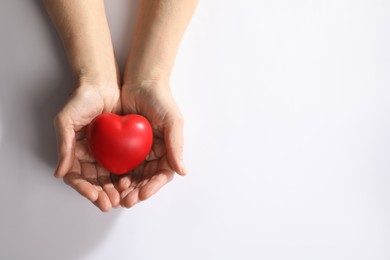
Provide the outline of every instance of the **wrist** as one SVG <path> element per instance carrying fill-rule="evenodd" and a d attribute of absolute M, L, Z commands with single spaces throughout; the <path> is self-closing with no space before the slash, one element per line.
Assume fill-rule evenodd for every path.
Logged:
<path fill-rule="evenodd" d="M 105 72 L 85 70 L 81 70 L 76 74 L 74 76 L 74 85 L 75 89 L 78 89 L 104 91 L 119 90 L 120 86 L 119 78 L 117 75 L 109 74 Z"/>
<path fill-rule="evenodd" d="M 65 49 L 73 76 L 76 82 L 96 84 L 111 82 L 117 82 L 119 78 L 119 70 L 109 34 L 108 35 L 104 35 L 99 38 L 95 35 L 84 35 L 81 37 L 77 37 L 73 36 L 63 40 Z"/>
<path fill-rule="evenodd" d="M 152 64 L 147 64 L 150 66 L 144 66 L 141 64 L 128 63 L 126 66 L 124 75 L 123 80 L 123 87 L 127 88 L 140 87 L 152 87 L 165 86 L 169 86 L 170 76 L 170 71 L 165 70 L 155 66 L 152 66 Z"/>
<path fill-rule="evenodd" d="M 72 68 L 74 79 L 77 86 L 92 86 L 100 88 L 105 88 L 118 87 L 120 84 L 120 74 L 118 65 L 115 58 L 109 59 L 105 65 L 101 65 L 97 62 L 88 62 L 88 64 L 94 64 L 93 66 L 83 65 L 78 66 Z"/>
<path fill-rule="evenodd" d="M 167 64 L 166 59 L 160 59 L 150 58 L 149 55 L 141 55 L 146 50 L 140 49 L 136 50 L 132 50 L 128 58 L 125 68 L 123 78 L 123 85 L 129 86 L 154 85 L 166 85 L 169 81 L 171 72 L 172 64 Z"/>
<path fill-rule="evenodd" d="M 107 88 L 116 87 L 120 85 L 118 76 L 114 74 L 108 74 L 105 72 L 94 71 L 90 71 L 82 69 L 74 73 L 74 80 L 76 85 L 79 86 L 92 86 L 100 88 Z"/>
<path fill-rule="evenodd" d="M 70 63 L 74 80 L 79 84 L 94 84 L 98 85 L 101 84 L 114 83 L 118 84 L 120 78 L 119 73 L 119 69 L 114 56 L 110 57 L 103 57 L 96 55 L 89 55 L 89 57 L 70 58 Z"/>
<path fill-rule="evenodd" d="M 135 77 L 130 79 L 125 80 L 122 86 L 122 89 L 126 90 L 139 89 L 147 89 L 164 88 L 168 88 L 168 90 L 170 85 L 169 81 L 169 78 L 153 78 L 139 77 Z"/>

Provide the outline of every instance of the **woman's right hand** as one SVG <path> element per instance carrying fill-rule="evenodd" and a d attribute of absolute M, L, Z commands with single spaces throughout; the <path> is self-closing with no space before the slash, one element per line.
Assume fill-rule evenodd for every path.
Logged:
<path fill-rule="evenodd" d="M 59 158 L 59 163 L 54 176 L 59 178 L 63 177 L 64 182 L 73 188 L 97 206 L 101 210 L 105 212 L 120 205 L 120 195 L 118 191 L 111 180 L 110 173 L 97 163 L 93 158 L 88 149 L 86 142 L 86 126 L 98 115 L 102 113 L 121 113 L 120 93 L 120 89 L 117 83 L 103 85 L 97 84 L 82 84 L 76 88 L 74 90 L 68 101 L 57 115 L 55 121 Z"/>

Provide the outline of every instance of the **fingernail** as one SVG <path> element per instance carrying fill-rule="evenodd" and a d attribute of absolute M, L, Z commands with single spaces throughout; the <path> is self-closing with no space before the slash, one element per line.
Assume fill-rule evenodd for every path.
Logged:
<path fill-rule="evenodd" d="M 60 178 L 58 171 L 59 170 L 58 167 L 55 169 L 54 176 L 56 178 Z"/>
<path fill-rule="evenodd" d="M 90 194 L 90 198 L 88 198 L 92 201 L 90 202 L 95 202 L 98 198 L 98 193 L 95 191 Z"/>

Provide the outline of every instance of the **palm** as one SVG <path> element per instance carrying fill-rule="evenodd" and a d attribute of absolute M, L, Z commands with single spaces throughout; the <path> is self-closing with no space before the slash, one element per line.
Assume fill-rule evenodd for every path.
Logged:
<path fill-rule="evenodd" d="M 167 132 L 167 123 L 171 115 L 174 104 L 170 98 L 165 96 L 164 91 L 149 91 L 141 88 L 130 91 L 124 87 L 122 91 L 122 109 L 124 114 L 128 114 L 133 113 L 140 114 L 148 118 L 153 128 L 154 138 L 152 148 L 145 161 L 129 173 L 118 177 L 118 187 L 121 192 L 121 196 L 122 200 L 121 204 L 126 207 L 131 207 L 140 201 L 147 199 L 154 194 L 163 186 L 172 179 L 175 171 L 169 162 L 168 157 L 166 144 Z"/>

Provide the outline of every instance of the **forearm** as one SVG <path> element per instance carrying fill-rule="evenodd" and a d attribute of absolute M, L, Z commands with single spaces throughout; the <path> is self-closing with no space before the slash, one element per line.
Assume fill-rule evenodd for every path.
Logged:
<path fill-rule="evenodd" d="M 66 51 L 73 75 L 77 81 L 94 84 L 98 83 L 108 83 L 117 82 L 117 71 L 114 52 L 113 50 L 109 28 L 105 14 L 103 0 L 43 0 L 48 13 L 56 27 L 63 42 Z"/>
<path fill-rule="evenodd" d="M 124 83 L 129 85 L 133 84 L 137 84 L 144 81 L 166 81 L 169 79 L 179 45 L 184 32 L 190 20 L 198 2 L 197 0 L 143 0 L 140 4 L 136 26 L 133 38 L 131 50 L 127 62 L 124 75 Z"/>

